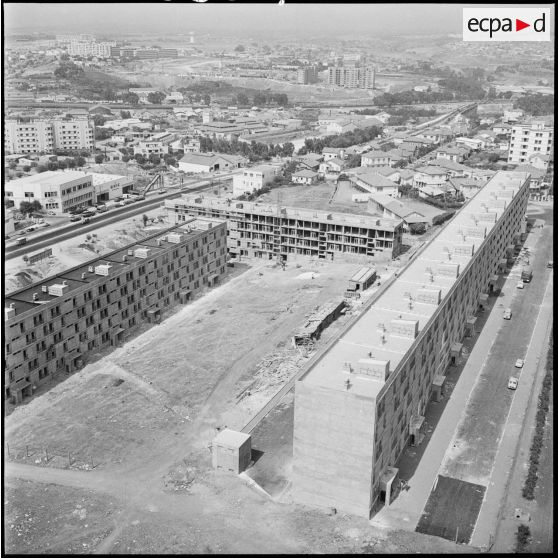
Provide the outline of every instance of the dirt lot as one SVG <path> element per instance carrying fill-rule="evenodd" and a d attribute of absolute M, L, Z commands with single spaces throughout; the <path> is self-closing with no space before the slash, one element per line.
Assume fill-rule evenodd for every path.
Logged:
<path fill-rule="evenodd" d="M 352 201 L 351 195 L 357 192 L 349 186 L 348 182 L 342 181 L 338 187 L 332 182 L 325 182 L 312 186 L 300 185 L 283 187 L 274 189 L 270 192 L 259 197 L 257 201 L 263 203 L 276 204 L 279 197 L 280 204 L 286 206 L 311 209 L 341 213 L 345 213 L 371 215 L 366 210 L 366 204 L 358 204 Z"/>
<path fill-rule="evenodd" d="M 30 265 L 26 264 L 22 257 L 15 258 L 5 261 L 4 274 L 5 282 L 4 286 L 5 292 L 9 293 L 84 262 L 155 233 L 159 229 L 171 226 L 167 219 L 166 212 L 156 209 L 145 213 L 150 218 L 164 218 L 163 222 L 157 222 L 155 226 L 150 223 L 144 228 L 141 216 L 127 219 L 120 222 L 99 228 L 95 234 L 81 234 L 77 232 L 75 238 L 53 244 L 53 256 L 45 261 Z M 36 252 L 30 249 L 31 254 Z"/>

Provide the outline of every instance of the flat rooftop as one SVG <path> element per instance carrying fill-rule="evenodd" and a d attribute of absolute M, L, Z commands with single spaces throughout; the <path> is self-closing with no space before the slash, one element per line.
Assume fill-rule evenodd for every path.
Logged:
<path fill-rule="evenodd" d="M 8 294 L 5 299 L 5 308 L 9 308 L 12 303 L 16 317 L 40 304 L 47 304 L 61 297 L 49 293 L 49 287 L 56 285 L 63 286 L 64 294 L 80 288 L 88 284 L 94 284 L 100 280 L 104 281 L 106 276 L 95 274 L 95 267 L 109 265 L 109 276 L 116 274 L 140 261 L 146 261 L 146 258 L 142 258 L 135 255 L 135 251 L 142 248 L 147 249 L 149 258 L 177 244 L 165 240 L 170 233 L 178 233 L 184 235 L 183 241 L 190 237 L 195 237 L 208 230 L 208 225 L 216 226 L 224 222 L 219 220 L 193 217 L 190 221 L 166 229 L 142 240 L 86 262 L 63 272 L 49 277 L 30 286 Z"/>
<path fill-rule="evenodd" d="M 402 220 L 383 218 L 361 215 L 355 215 L 281 206 L 279 210 L 282 218 L 312 221 L 327 221 L 337 225 L 345 225 L 355 227 L 378 229 L 392 231 L 402 224 Z M 233 200 L 204 196 L 185 194 L 178 198 L 165 201 L 165 208 L 174 208 L 180 206 L 194 206 L 233 213 L 248 213 L 266 216 L 278 216 L 278 205 Z"/>
<path fill-rule="evenodd" d="M 81 171 L 45 171 L 45 172 L 22 178 L 10 181 L 10 186 L 19 185 L 44 184 L 58 185 L 67 183 L 67 182 L 83 178 L 88 175 Z"/>
<path fill-rule="evenodd" d="M 366 367 L 360 360 L 389 361 L 389 372 L 393 373 L 415 341 L 413 331 L 416 326 L 417 337 L 424 328 L 461 273 L 484 241 L 484 234 L 488 235 L 496 220 L 479 220 L 479 214 L 495 211 L 498 218 L 502 216 L 503 208 L 493 208 L 492 204 L 509 202 L 528 177 L 528 173 L 508 171 L 497 173 L 441 230 L 417 257 L 386 290 L 340 337 L 323 355 L 301 380 L 307 385 L 317 386 L 342 391 L 346 390 L 345 381 L 349 379 L 348 364 L 354 372 L 350 374 L 351 392 L 370 398 L 376 397 L 386 382 L 358 372 L 361 366 Z"/>

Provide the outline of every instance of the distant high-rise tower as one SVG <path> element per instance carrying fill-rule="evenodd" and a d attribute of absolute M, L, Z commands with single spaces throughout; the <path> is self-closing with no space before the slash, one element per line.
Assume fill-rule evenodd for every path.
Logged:
<path fill-rule="evenodd" d="M 195 40 L 194 39 L 194 32 L 192 31 L 189 33 L 190 37 L 190 44 L 194 44 Z"/>

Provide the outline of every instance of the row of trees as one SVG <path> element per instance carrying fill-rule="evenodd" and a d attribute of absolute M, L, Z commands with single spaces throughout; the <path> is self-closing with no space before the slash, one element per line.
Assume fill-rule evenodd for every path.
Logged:
<path fill-rule="evenodd" d="M 521 97 L 514 102 L 514 108 L 521 109 L 526 113 L 535 116 L 540 116 L 554 114 L 554 94 L 543 94 L 537 93 L 535 94 L 527 94 Z"/>
<path fill-rule="evenodd" d="M 222 139 L 215 139 L 204 137 L 200 137 L 200 152 L 214 152 L 230 154 L 237 154 L 246 157 L 252 162 L 256 162 L 262 160 L 270 160 L 273 156 L 287 157 L 292 156 L 294 149 L 294 145 L 290 142 L 274 145 L 253 141 L 249 143 L 239 141 L 235 138 L 230 141 Z"/>
<path fill-rule="evenodd" d="M 340 148 L 344 148 L 364 143 L 373 140 L 381 134 L 381 128 L 374 126 L 340 134 L 328 136 L 321 138 L 306 138 L 304 146 L 299 149 L 298 154 L 303 155 L 309 152 L 312 152 L 321 154 L 325 147 Z"/>

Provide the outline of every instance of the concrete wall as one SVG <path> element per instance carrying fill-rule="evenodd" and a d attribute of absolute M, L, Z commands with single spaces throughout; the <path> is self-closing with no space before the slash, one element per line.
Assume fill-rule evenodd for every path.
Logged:
<path fill-rule="evenodd" d="M 300 381 L 295 384 L 294 451 L 293 484 L 293 496 L 296 501 L 314 506 L 332 507 L 350 513 L 368 518 L 370 507 L 371 472 L 373 459 L 373 433 L 375 409 L 375 401 L 355 395 L 349 391 L 336 391 L 307 386 Z"/>

